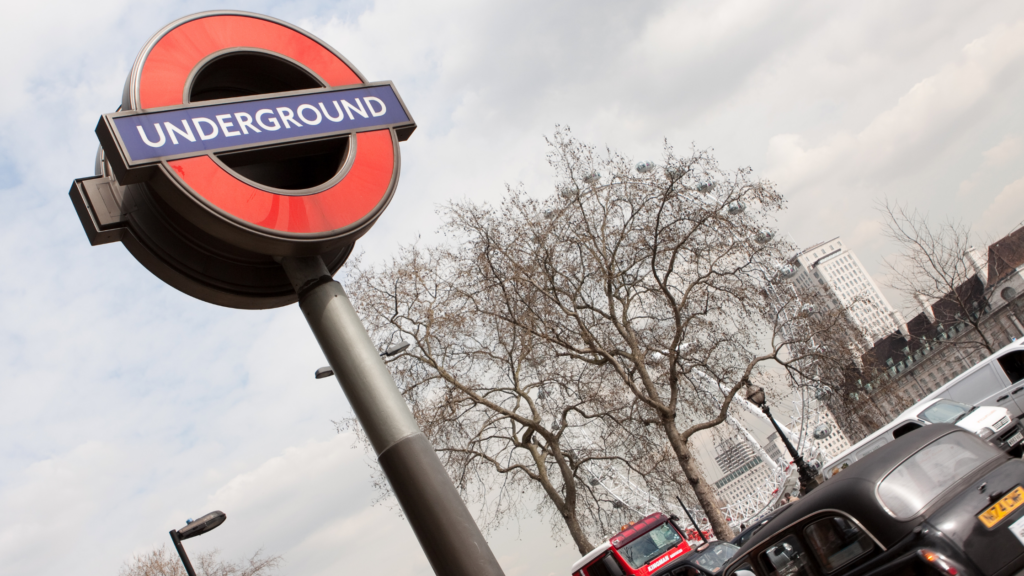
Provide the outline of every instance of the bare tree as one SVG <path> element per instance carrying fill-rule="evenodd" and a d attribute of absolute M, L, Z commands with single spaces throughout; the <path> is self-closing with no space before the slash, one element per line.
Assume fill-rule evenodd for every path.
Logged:
<path fill-rule="evenodd" d="M 249 558 L 239 562 L 224 561 L 220 559 L 218 550 L 200 553 L 193 564 L 198 576 L 269 576 L 281 563 L 281 556 L 264 557 L 259 550 Z M 186 572 L 177 554 L 162 547 L 143 554 L 137 555 L 124 564 L 118 576 L 186 576 Z"/>
<path fill-rule="evenodd" d="M 960 338 L 949 344 L 974 350 L 984 349 L 989 355 L 999 348 L 979 327 L 988 305 L 984 297 L 984 271 L 973 252 L 970 227 L 959 220 L 948 219 L 938 224 L 929 221 L 927 215 L 904 205 L 887 201 L 879 207 L 885 226 L 885 235 L 896 242 L 899 248 L 897 256 L 885 260 L 889 273 L 888 286 L 902 293 L 910 305 L 924 305 L 931 302 L 937 321 L 949 326 L 963 323 L 973 328 L 977 338 Z"/>
<path fill-rule="evenodd" d="M 895 378 L 890 375 L 887 365 L 879 364 L 871 355 L 864 355 L 861 364 L 851 363 L 841 384 L 822 398 L 846 434 L 851 443 L 855 443 L 894 419 L 898 415 L 914 404 L 914 400 L 900 388 Z"/>
<path fill-rule="evenodd" d="M 427 250 L 415 248 L 403 249 L 393 261 L 379 269 L 357 268 L 350 274 L 350 292 L 371 333 L 382 339 L 404 338 L 416 344 L 405 357 L 392 361 L 390 366 L 423 431 L 435 446 L 451 476 L 467 499 L 481 503 L 481 523 L 486 528 L 500 525 L 534 501 L 568 532 L 582 555 L 592 549 L 594 535 L 606 535 L 635 517 L 636 512 L 602 487 L 608 470 L 624 471 L 639 488 L 664 501 L 670 496 L 664 490 L 672 484 L 670 453 L 640 425 L 629 398 L 610 390 L 599 368 L 558 355 L 531 325 L 530 309 L 543 304 L 520 299 L 531 291 L 514 279 L 503 285 L 483 280 L 476 267 L 482 263 L 458 247 Z M 386 483 L 377 481 L 377 489 L 386 492 Z M 354 419 L 343 423 L 354 428 Z"/>
<path fill-rule="evenodd" d="M 380 335 L 394 329 L 414 339 L 417 350 L 405 363 L 396 363 L 396 376 L 430 438 L 444 455 L 451 474 L 465 491 L 469 475 L 483 472 L 469 462 L 488 463 L 492 471 L 533 481 L 564 520 L 582 553 L 590 548 L 585 527 L 605 527 L 600 495 L 587 488 L 586 463 L 611 459 L 643 475 L 651 492 L 661 491 L 666 450 L 719 538 L 730 539 L 732 532 L 689 444 L 696 434 L 725 422 L 731 400 L 755 378 L 770 378 L 769 363 L 807 387 L 839 382 L 857 337 L 844 313 L 813 304 L 814 295 L 798 295 L 784 280 L 791 247 L 777 239 L 769 224 L 784 202 L 768 182 L 752 180 L 749 169 L 723 172 L 707 150 L 679 159 L 667 145 L 661 166 L 632 162 L 613 152 L 602 156 L 560 129 L 550 142 L 557 194 L 539 200 L 511 187 L 499 208 L 468 202 L 454 203 L 445 211 L 448 246 L 434 250 L 408 250 L 386 268 L 356 272 L 352 292 L 363 316 Z M 537 402 L 541 390 L 557 393 L 552 403 Z"/>

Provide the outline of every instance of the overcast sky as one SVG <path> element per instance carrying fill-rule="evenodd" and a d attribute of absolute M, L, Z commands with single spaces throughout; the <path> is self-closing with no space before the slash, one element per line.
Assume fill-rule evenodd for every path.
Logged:
<path fill-rule="evenodd" d="M 420 127 L 402 147 L 403 173 L 395 201 L 359 247 L 371 263 L 437 228 L 436 207 L 452 199 L 499 200 L 505 183 L 521 183 L 541 195 L 552 189 L 544 140 L 561 123 L 587 142 L 612 147 L 638 160 L 658 159 L 665 137 L 679 149 L 712 147 L 724 167 L 748 166 L 776 183 L 790 203 L 778 226 L 803 246 L 841 234 L 873 274 L 891 249 L 880 237 L 875 204 L 885 197 L 925 209 L 935 218 L 963 218 L 984 241 L 999 238 L 1024 218 L 1024 2 L 817 2 L 720 0 L 701 2 L 413 2 L 135 2 L 10 2 L 0 23 L 4 88 L 0 93 L 0 508 L 0 567 L 10 575 L 114 574 L 130 555 L 169 543 L 167 531 L 214 508 L 229 514 L 223 527 L 188 544 L 190 551 L 219 546 L 229 558 L 259 549 L 285 556 L 283 574 L 320 575 L 386 571 L 397 576 L 430 573 L 409 528 L 392 508 L 373 505 L 367 456 L 330 424 L 350 411 L 335 382 L 312 380 L 313 370 L 325 362 L 296 306 L 270 311 L 234 311 L 192 300 L 156 280 L 118 244 L 90 248 L 67 195 L 72 179 L 92 174 L 97 118 L 116 108 L 130 64 L 151 34 L 177 17 L 213 7 L 257 10 L 303 26 L 345 54 L 370 80 L 393 80 Z M 563 575 L 578 556 L 573 547 L 550 539 L 546 519 L 529 519 L 491 535 L 492 545 L 509 575 Z"/>

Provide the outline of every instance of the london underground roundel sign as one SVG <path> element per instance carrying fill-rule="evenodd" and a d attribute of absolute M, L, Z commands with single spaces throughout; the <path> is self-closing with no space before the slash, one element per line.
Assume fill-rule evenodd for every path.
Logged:
<path fill-rule="evenodd" d="M 119 110 L 102 116 L 96 129 L 100 142 L 96 176 L 76 180 L 70 194 L 92 244 L 121 241 L 141 263 L 169 284 L 189 294 L 217 304 L 243 308 L 267 308 L 295 302 L 296 296 L 275 257 L 320 255 L 332 273 L 345 262 L 355 240 L 368 230 L 390 201 L 397 183 L 400 163 L 398 143 L 408 138 L 416 126 L 391 82 L 369 82 L 336 51 L 305 31 L 266 16 L 239 12 L 206 12 L 183 18 L 160 30 L 142 49 L 130 73 Z"/>

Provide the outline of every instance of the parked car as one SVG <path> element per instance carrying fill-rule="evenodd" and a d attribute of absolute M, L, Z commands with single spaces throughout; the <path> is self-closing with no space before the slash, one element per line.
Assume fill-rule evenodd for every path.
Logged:
<path fill-rule="evenodd" d="M 730 542 L 712 541 L 699 546 L 691 552 L 682 556 L 681 558 L 651 576 L 716 576 L 740 548 Z"/>
<path fill-rule="evenodd" d="M 970 405 L 997 406 L 1008 409 L 1013 417 L 1020 418 L 1024 415 L 1024 341 L 1016 341 L 999 350 L 931 393 L 924 399 L 946 398 Z"/>
<path fill-rule="evenodd" d="M 749 540 L 752 536 L 772 519 L 792 504 L 787 503 L 760 518 L 747 527 L 734 537 L 731 543 L 737 546 L 741 546 Z"/>
<path fill-rule="evenodd" d="M 1024 461 L 1012 457 L 956 425 L 938 424 L 913 430 L 857 462 L 786 509 L 753 536 L 721 572 L 727 576 L 826 576 L 939 574 L 1000 576 L 1019 574 L 1024 568 Z"/>
<path fill-rule="evenodd" d="M 573 565 L 571 569 L 572 576 L 648 576 L 692 550 L 672 517 L 657 512 L 627 526 L 618 533 L 596 547 Z"/>
<path fill-rule="evenodd" d="M 930 424 L 953 423 L 968 431 L 976 434 L 1001 449 L 1019 456 L 1024 447 L 1024 432 L 1018 419 L 1013 417 L 1006 408 L 991 406 L 971 406 L 944 398 L 936 398 L 920 402 L 903 413 L 891 422 L 841 453 L 822 467 L 822 477 L 827 480 L 853 463 L 895 439 L 909 432 Z"/>

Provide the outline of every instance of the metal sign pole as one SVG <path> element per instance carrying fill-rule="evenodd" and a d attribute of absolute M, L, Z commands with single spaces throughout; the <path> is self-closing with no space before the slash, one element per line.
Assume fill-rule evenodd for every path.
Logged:
<path fill-rule="evenodd" d="M 340 284 L 334 281 L 320 257 L 305 258 L 283 258 L 281 263 L 299 296 L 299 305 L 377 455 L 379 462 L 435 573 L 454 576 L 504 576 L 502 571 L 487 543 L 429 442 L 420 430 L 389 372 Z"/>

